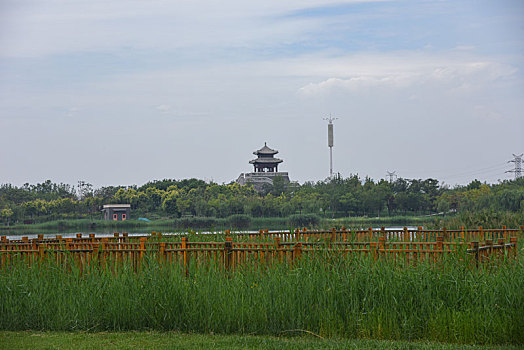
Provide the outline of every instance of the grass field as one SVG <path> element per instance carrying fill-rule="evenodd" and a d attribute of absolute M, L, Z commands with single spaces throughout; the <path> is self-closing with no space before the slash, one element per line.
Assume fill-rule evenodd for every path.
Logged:
<path fill-rule="evenodd" d="M 182 334 L 174 332 L 101 332 L 95 333 L 73 332 L 28 332 L 0 332 L 0 349 L 122 349 L 262 349 L 375 349 L 438 350 L 442 349 L 453 350 L 466 350 L 485 349 L 489 350 L 502 349 L 519 349 L 515 346 L 482 346 L 446 344 L 423 342 L 413 342 L 370 340 L 326 339 L 320 339 L 313 336 L 298 336 L 290 332 L 294 336 L 253 336 Z"/>

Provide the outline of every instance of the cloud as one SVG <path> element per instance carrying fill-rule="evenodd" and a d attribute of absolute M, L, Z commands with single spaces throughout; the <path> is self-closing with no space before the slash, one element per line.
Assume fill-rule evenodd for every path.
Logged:
<path fill-rule="evenodd" d="M 171 110 L 171 106 L 170 105 L 162 104 L 157 106 L 154 108 L 162 113 L 167 113 Z"/>
<path fill-rule="evenodd" d="M 67 113 L 67 117 L 73 117 L 79 110 L 79 108 L 74 106 L 69 108 Z"/>
<path fill-rule="evenodd" d="M 476 89 L 486 88 L 492 83 L 513 78 L 518 71 L 518 69 L 509 64 L 475 56 L 457 56 L 454 52 L 438 55 L 422 55 L 416 52 L 397 54 L 383 54 L 360 56 L 349 56 L 344 59 L 338 58 L 330 62 L 328 58 L 321 66 L 328 67 L 324 73 L 332 75 L 318 82 L 311 82 L 298 89 L 298 94 L 304 96 L 325 95 L 335 92 L 345 91 L 349 93 L 360 93 L 375 89 L 386 89 L 433 88 L 445 89 L 450 94 L 458 94 L 469 93 Z M 312 74 L 322 75 L 321 71 Z"/>
<path fill-rule="evenodd" d="M 189 47 L 197 49 L 203 46 L 252 48 L 256 46 L 266 46 L 282 40 L 293 42 L 302 38 L 303 33 L 321 27 L 325 21 L 307 18 L 285 18 L 281 15 L 298 10 L 345 3 L 359 3 L 368 1 L 343 1 L 299 0 L 283 1 L 270 0 L 261 2 L 231 1 L 208 1 L 204 0 L 186 1 L 138 1 L 112 2 L 92 0 L 83 0 L 67 2 L 55 0 L 44 1 L 8 1 L 2 8 L 0 15 L 1 28 L 0 43 L 3 48 L 0 56 L 9 57 L 37 57 L 50 55 L 92 52 L 113 52 L 122 48 L 133 48 L 139 50 L 176 50 Z"/>

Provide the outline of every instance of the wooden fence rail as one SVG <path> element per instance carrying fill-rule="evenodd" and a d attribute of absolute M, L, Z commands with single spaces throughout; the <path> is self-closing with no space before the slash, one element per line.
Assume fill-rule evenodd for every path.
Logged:
<path fill-rule="evenodd" d="M 439 236 L 445 241 L 451 241 L 466 242 L 504 239 L 507 243 L 513 237 L 517 237 L 524 234 L 524 225 L 517 229 L 509 229 L 504 226 L 500 229 L 485 229 L 481 227 L 474 229 L 449 230 L 445 228 L 432 230 L 428 230 L 421 227 L 417 229 L 410 229 L 406 227 L 399 229 L 387 229 L 383 227 L 379 229 L 370 228 L 363 230 L 354 230 L 342 228 L 321 231 L 317 230 L 297 229 L 293 231 L 278 231 L 260 230 L 256 232 L 232 232 L 227 230 L 222 233 L 200 233 L 196 236 L 212 239 L 219 237 L 232 237 L 236 240 L 243 241 L 271 241 L 278 238 L 282 242 L 311 242 L 320 241 L 345 242 L 349 241 L 366 242 L 378 241 L 381 237 L 389 241 L 418 242 L 435 242 Z M 63 238 L 61 234 L 51 238 L 44 238 L 44 235 L 40 235 L 36 238 L 21 237 L 21 239 L 7 239 L 7 236 L 0 236 L 0 245 L 8 243 L 28 244 L 33 242 L 42 243 L 56 243 L 60 244 L 70 239 L 74 242 L 100 242 L 104 240 L 115 242 L 137 242 L 142 238 L 149 238 L 181 240 L 187 234 L 170 234 L 164 235 L 153 231 L 151 235 L 130 235 L 126 233 L 114 233 L 112 237 L 102 237 L 91 234 L 85 235 L 78 232 L 74 238 Z"/>
<path fill-rule="evenodd" d="M 517 237 L 509 237 L 509 242 L 500 237 L 495 245 L 492 240 L 487 240 L 482 244 L 478 241 L 468 242 L 455 242 L 445 241 L 443 236 L 438 236 L 434 242 L 405 241 L 388 240 L 384 237 L 379 237 L 378 241 L 365 242 L 353 241 L 316 241 L 296 242 L 282 241 L 279 236 L 270 242 L 256 242 L 234 241 L 230 236 L 223 242 L 190 242 L 186 236 L 177 242 L 164 242 L 143 237 L 134 242 L 111 241 L 107 238 L 94 241 L 77 241 L 70 239 L 55 241 L 13 243 L 4 241 L 0 245 L 0 269 L 12 266 L 18 261 L 24 261 L 31 264 L 48 259 L 61 263 L 73 262 L 82 267 L 93 263 L 115 267 L 124 263 L 130 263 L 136 271 L 146 257 L 158 259 L 160 263 L 181 264 L 187 272 L 189 265 L 194 264 L 198 266 L 216 264 L 230 270 L 249 262 L 261 265 L 273 264 L 277 262 L 292 263 L 302 256 L 343 256 L 349 258 L 356 256 L 369 256 L 375 261 L 383 259 L 388 260 L 403 261 L 409 264 L 425 261 L 436 262 L 441 261 L 444 257 L 461 251 L 473 257 L 475 265 L 491 260 L 517 259 Z"/>

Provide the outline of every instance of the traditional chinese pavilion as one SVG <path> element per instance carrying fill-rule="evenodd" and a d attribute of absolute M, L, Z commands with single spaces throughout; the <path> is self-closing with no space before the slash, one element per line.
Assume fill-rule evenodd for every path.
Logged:
<path fill-rule="evenodd" d="M 284 161 L 273 156 L 279 152 L 272 149 L 267 146 L 266 142 L 263 147 L 256 151 L 252 153 L 257 156 L 257 159 L 251 160 L 249 163 L 254 165 L 254 172 L 278 172 L 278 164 Z"/>
<path fill-rule="evenodd" d="M 272 185 L 275 177 L 282 177 L 283 181 L 288 183 L 290 182 L 289 177 L 287 172 L 278 172 L 278 165 L 284 161 L 274 157 L 279 151 L 272 149 L 265 143 L 263 147 L 252 153 L 257 156 L 257 158 L 248 162 L 254 166 L 254 172 L 250 173 L 241 173 L 236 182 L 242 185 L 252 184 L 256 190 L 261 191 L 265 184 Z"/>

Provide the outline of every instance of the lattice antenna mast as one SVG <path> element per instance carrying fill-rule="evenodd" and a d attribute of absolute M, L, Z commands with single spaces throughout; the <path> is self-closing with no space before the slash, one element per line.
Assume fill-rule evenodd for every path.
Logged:
<path fill-rule="evenodd" d="M 524 154 L 517 155 L 513 154 L 514 158 L 513 160 L 508 161 L 508 163 L 515 163 L 515 167 L 513 170 L 509 170 L 505 172 L 507 173 L 514 173 L 515 175 L 515 179 L 517 179 L 521 177 L 522 175 L 522 167 L 523 159 Z"/>
<path fill-rule="evenodd" d="M 323 118 L 323 120 L 327 120 L 328 122 L 328 146 L 330 150 L 330 179 L 334 178 L 333 177 L 333 166 L 332 149 L 334 145 L 333 121 L 339 119 L 334 117 L 333 118 L 330 114 L 329 118 Z"/>
<path fill-rule="evenodd" d="M 387 171 L 387 175 L 389 178 L 389 182 L 392 183 L 395 178 L 396 180 L 397 174 L 396 176 L 396 171 L 392 172 Z"/>

